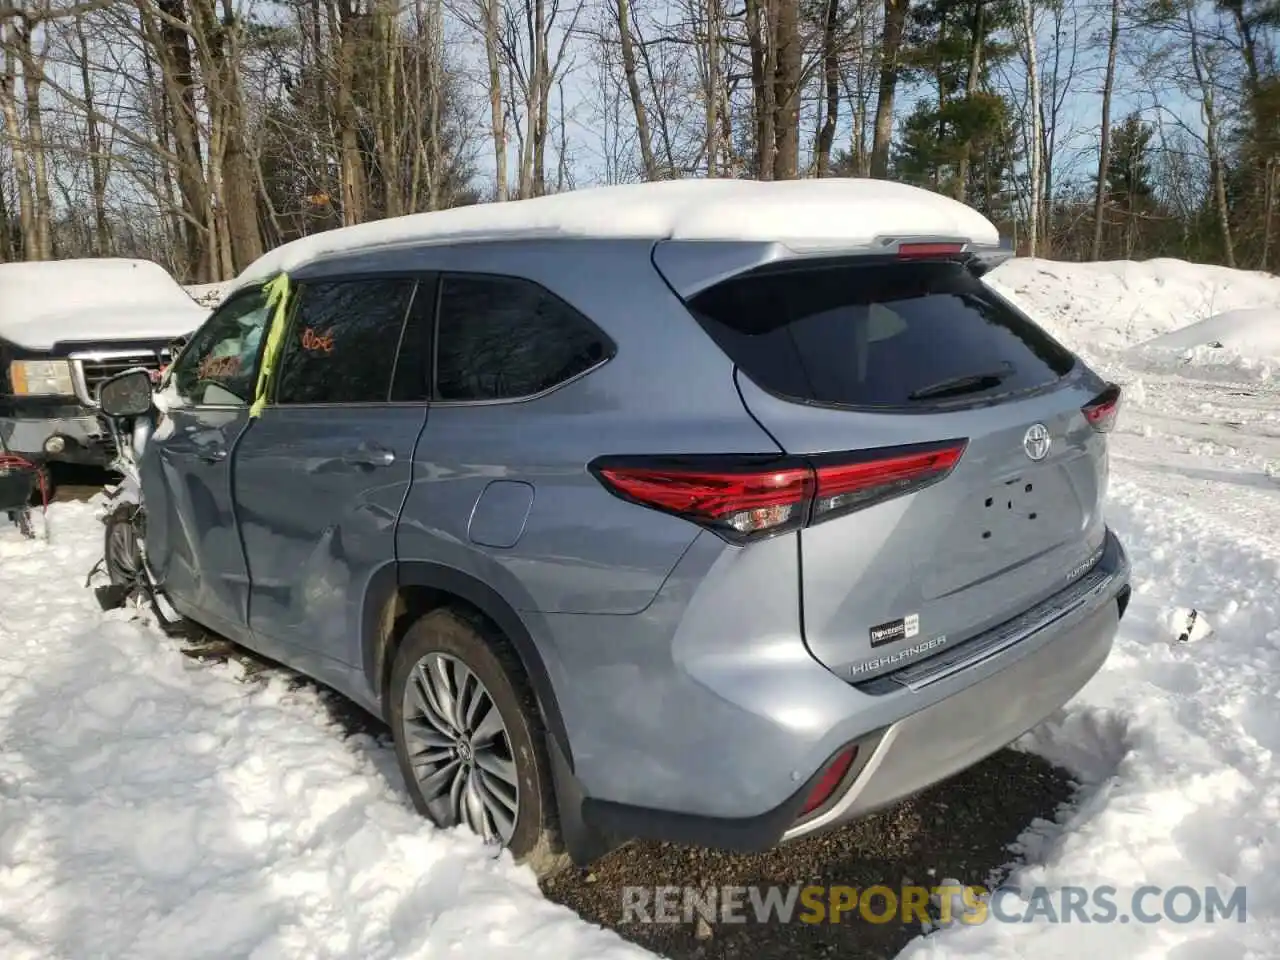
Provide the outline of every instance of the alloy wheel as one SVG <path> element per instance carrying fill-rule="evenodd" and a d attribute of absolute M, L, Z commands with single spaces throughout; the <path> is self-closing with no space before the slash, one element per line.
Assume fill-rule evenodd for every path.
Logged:
<path fill-rule="evenodd" d="M 409 761 L 428 808 L 436 822 L 443 825 L 465 824 L 488 842 L 509 844 L 518 819 L 520 792 L 509 732 L 487 688 L 465 664 L 451 655 L 436 652 L 425 655 L 412 670 L 403 696 L 403 730 Z"/>

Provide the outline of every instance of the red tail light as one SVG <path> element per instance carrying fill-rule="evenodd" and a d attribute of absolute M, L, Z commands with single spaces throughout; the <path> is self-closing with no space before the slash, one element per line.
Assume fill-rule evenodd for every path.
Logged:
<path fill-rule="evenodd" d="M 608 489 L 625 499 L 686 518 L 738 540 L 763 531 L 778 532 L 800 526 L 814 486 L 811 468 L 782 461 L 769 462 L 749 461 L 697 467 L 692 460 L 686 466 L 675 460 L 669 465 L 639 461 L 627 465 L 600 463 L 594 470 Z"/>
<path fill-rule="evenodd" d="M 855 745 L 841 752 L 828 766 L 810 793 L 800 813 L 801 818 L 824 805 L 839 786 L 857 756 L 858 749 Z"/>
<path fill-rule="evenodd" d="M 1082 408 L 1085 417 L 1095 430 L 1102 433 L 1111 432 L 1118 418 L 1122 391 L 1119 385 L 1109 384 L 1106 389 L 1093 400 Z"/>
<path fill-rule="evenodd" d="M 966 449 L 964 439 L 941 443 L 827 455 L 812 459 L 751 456 L 733 457 L 601 458 L 590 468 L 605 487 L 622 499 L 688 519 L 738 543 L 795 529 L 915 491 L 947 476 Z"/>
<path fill-rule="evenodd" d="M 897 453 L 885 450 L 872 453 L 872 459 L 859 462 L 848 462 L 816 466 L 817 486 L 813 515 L 815 521 L 836 513 L 841 513 L 911 491 L 942 478 L 954 468 L 965 448 L 965 442 L 953 442 L 943 445 Z"/>
<path fill-rule="evenodd" d="M 963 243 L 912 242 L 900 244 L 896 253 L 900 259 L 917 259 L 953 257 L 962 253 L 964 248 Z"/>

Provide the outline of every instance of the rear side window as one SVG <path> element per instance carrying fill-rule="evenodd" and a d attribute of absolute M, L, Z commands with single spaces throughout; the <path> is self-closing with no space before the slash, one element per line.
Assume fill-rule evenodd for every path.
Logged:
<path fill-rule="evenodd" d="M 486 275 L 445 275 L 442 279 L 438 304 L 435 393 L 439 400 L 460 401 L 518 399 L 541 393 L 582 373 L 606 359 L 612 346 L 600 329 L 573 308 L 537 284 L 523 279 Z"/>
<path fill-rule="evenodd" d="M 994 294 L 961 264 L 952 262 L 851 264 L 845 263 L 760 272 L 731 279 L 695 297 L 689 306 L 704 328 L 739 367 L 760 386 L 778 395 L 808 402 L 855 407 L 922 407 L 932 404 L 980 401 L 986 397 L 1037 388 L 1056 381 L 1074 366 L 1073 355 Z"/>
<path fill-rule="evenodd" d="M 276 402 L 280 404 L 333 404 L 387 402 L 405 318 L 415 286 L 415 280 L 399 278 L 374 278 L 357 280 L 308 283 L 302 289 L 297 310 L 284 346 Z"/>

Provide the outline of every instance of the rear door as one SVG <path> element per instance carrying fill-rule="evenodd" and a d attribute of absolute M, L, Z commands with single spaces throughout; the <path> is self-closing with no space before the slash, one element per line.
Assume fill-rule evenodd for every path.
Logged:
<path fill-rule="evenodd" d="M 243 435 L 235 454 L 235 506 L 251 582 L 249 624 L 261 646 L 318 677 L 342 684 L 342 674 L 358 663 L 361 602 L 370 577 L 395 559 L 395 523 L 408 487 L 415 444 L 426 419 L 426 362 L 432 285 L 409 277 L 367 277 L 304 282 L 282 350 L 280 370 L 271 401 Z M 402 338 L 408 345 L 397 360 Z"/>
<path fill-rule="evenodd" d="M 1010 618 L 1064 587 L 1102 544 L 1101 502 L 1106 480 L 1105 441 L 1083 412 L 1104 386 L 1077 359 L 955 261 L 849 259 L 756 272 L 728 281 L 695 298 L 691 306 L 702 325 L 736 361 L 745 405 L 789 454 L 807 456 L 817 469 L 818 485 L 811 523 L 800 532 L 804 634 L 815 657 L 852 679 L 868 678 L 929 655 Z"/>

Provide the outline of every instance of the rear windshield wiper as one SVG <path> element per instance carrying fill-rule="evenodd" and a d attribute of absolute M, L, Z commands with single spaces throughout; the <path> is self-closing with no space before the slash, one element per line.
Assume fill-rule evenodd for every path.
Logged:
<path fill-rule="evenodd" d="M 937 382 L 918 389 L 908 395 L 908 399 L 912 401 L 957 396 L 986 390 L 998 386 L 1014 372 L 1011 368 L 1001 370 L 954 377 Z"/>

